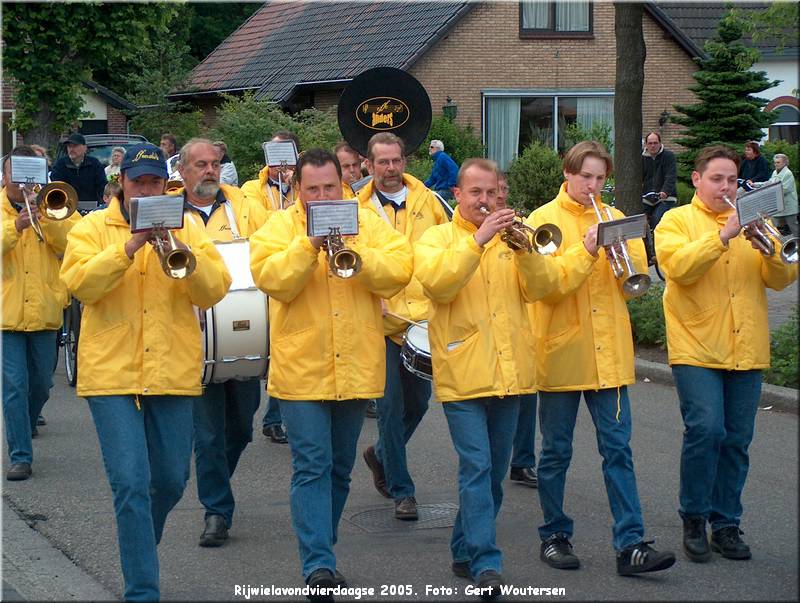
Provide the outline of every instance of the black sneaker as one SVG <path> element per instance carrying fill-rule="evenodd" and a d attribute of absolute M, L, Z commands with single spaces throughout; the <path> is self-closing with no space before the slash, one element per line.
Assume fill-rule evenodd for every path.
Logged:
<path fill-rule="evenodd" d="M 670 551 L 659 552 L 648 545 L 654 541 L 647 541 L 630 546 L 617 553 L 617 571 L 619 575 L 626 576 L 642 573 L 658 571 L 664 570 L 672 566 L 675 562 L 675 555 Z"/>
<path fill-rule="evenodd" d="M 736 560 L 746 560 L 751 558 L 751 552 L 749 547 L 739 536 L 744 533 L 736 526 L 729 526 L 713 532 L 711 538 L 711 547 L 713 551 L 719 553 L 726 558 Z"/>
<path fill-rule="evenodd" d="M 475 582 L 480 598 L 485 601 L 493 600 L 500 596 L 501 592 L 500 588 L 504 585 L 501 575 L 496 570 L 483 570 L 478 576 Z"/>
<path fill-rule="evenodd" d="M 706 521 L 704 517 L 700 516 L 689 516 L 683 519 L 683 550 L 686 556 L 693 562 L 706 562 L 711 559 L 712 553 L 709 544 L 706 529 Z"/>
<path fill-rule="evenodd" d="M 511 467 L 510 474 L 510 480 L 519 482 L 534 489 L 538 487 L 538 476 L 535 467 Z"/>
<path fill-rule="evenodd" d="M 312 602 L 328 603 L 335 601 L 330 591 L 335 587 L 336 581 L 333 573 L 328 568 L 319 568 L 310 574 L 306 580 L 306 583 L 311 589 L 307 597 Z"/>
<path fill-rule="evenodd" d="M 566 535 L 562 533 L 556 533 L 541 543 L 540 559 L 552 567 L 558 569 L 577 569 L 580 565 L 579 559 L 572 553 L 572 546 Z"/>

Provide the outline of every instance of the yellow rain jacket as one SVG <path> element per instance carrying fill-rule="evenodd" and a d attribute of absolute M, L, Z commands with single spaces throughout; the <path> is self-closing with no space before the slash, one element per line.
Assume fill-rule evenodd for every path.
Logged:
<path fill-rule="evenodd" d="M 167 277 L 152 246 L 146 243 L 130 260 L 123 248 L 131 236 L 129 225 L 120 209 L 120 202 L 114 198 L 108 208 L 88 214 L 70 233 L 60 276 L 74 296 L 84 304 L 78 353 L 80 368 L 77 387 L 79 396 L 114 395 L 200 395 L 202 358 L 199 324 L 193 305 L 206 309 L 222 299 L 230 286 L 231 278 L 218 252 L 202 228 L 186 217 L 183 229 L 174 231 L 174 236 L 190 247 L 197 260 L 196 270 L 188 278 L 178 280 Z"/>
<path fill-rule="evenodd" d="M 741 235 L 731 240 L 726 248 L 718 235 L 733 210 L 717 214 L 710 209 L 695 195 L 690 204 L 673 209 L 665 214 L 655 231 L 657 260 L 667 280 L 663 303 L 666 322 L 669 363 L 729 370 L 747 370 L 768 368 L 770 364 L 769 331 L 765 287 L 780 291 L 798 277 L 797 265 L 785 265 L 777 254 L 771 258 L 764 257 Z"/>
<path fill-rule="evenodd" d="M 222 194 L 230 203 L 235 218 L 239 236 L 243 238 L 248 238 L 260 228 L 267 220 L 267 212 L 260 203 L 254 202 L 247 198 L 239 188 L 227 185 L 221 184 L 220 189 Z M 213 210 L 205 226 L 206 233 L 214 241 L 231 241 L 233 237 L 228 218 L 228 214 L 222 205 Z M 202 219 L 199 215 L 200 210 L 192 210 L 192 214 L 197 215 L 197 224 L 202 224 Z M 183 195 L 185 189 L 181 188 L 170 194 Z"/>
<path fill-rule="evenodd" d="M 422 182 L 410 175 L 404 173 L 403 180 L 408 190 L 405 207 L 395 211 L 393 204 L 388 204 L 382 208 L 389 224 L 396 230 L 404 234 L 413 245 L 430 226 L 447 223 L 448 219 L 438 200 Z M 418 279 L 413 275 L 409 285 L 386 302 L 388 311 L 416 322 L 427 319 L 429 302 Z M 410 324 L 387 314 L 383 320 L 385 334 L 398 344 L 402 344 L 403 336 Z M 370 181 L 357 195 L 362 208 L 369 208 L 380 215 L 375 205 L 374 181 Z"/>
<path fill-rule="evenodd" d="M 266 209 L 268 214 L 281 209 L 281 198 L 277 186 L 273 185 L 267 186 L 268 180 L 269 167 L 266 166 L 260 170 L 258 178 L 246 182 L 240 187 L 245 196 L 252 201 L 260 204 Z M 285 196 L 284 207 L 285 208 L 293 204 L 298 198 L 294 186 L 291 186 L 288 192 Z"/>
<path fill-rule="evenodd" d="M 415 274 L 431 301 L 429 317 L 429 338 L 432 356 L 435 394 L 440 403 L 484 397 L 528 394 L 536 390 L 532 357 L 535 351 L 530 335 L 531 330 L 526 303 L 533 301 L 554 287 L 558 277 L 555 264 L 547 258 L 536 253 L 514 252 L 497 235 L 481 249 L 473 237 L 478 228 L 462 217 L 457 208 L 452 222 L 429 228 L 415 245 Z"/>
<path fill-rule="evenodd" d="M 335 400 L 379 398 L 383 396 L 385 379 L 385 347 L 382 325 L 380 298 L 389 298 L 405 286 L 412 275 L 412 251 L 405 237 L 393 230 L 372 212 L 359 209 L 359 235 L 344 238 L 347 246 L 362 257 L 362 270 L 349 280 L 331 276 L 325 252 L 314 249 L 306 235 L 306 211 L 300 202 L 284 211 L 274 213 L 266 225 L 251 237 L 251 268 L 255 284 L 270 297 L 270 336 L 271 358 L 267 389 L 270 395 L 286 400 Z"/>
<path fill-rule="evenodd" d="M 20 234 L 16 228 L 15 221 L 19 213 L 8 198 L 4 187 L 0 193 L 0 211 L 2 215 L 2 330 L 27 332 L 58 329 L 62 325 L 63 310 L 68 301 L 67 289 L 59 279 L 59 258 L 65 251 L 68 231 L 80 220 L 80 214 L 76 212 L 65 220 L 55 221 L 42 217 L 40 223 L 46 242 L 40 242 L 32 228 L 27 228 Z"/>
<path fill-rule="evenodd" d="M 536 349 L 537 384 L 540 391 L 572 391 L 614 388 L 635 382 L 631 326 L 620 279 L 615 279 L 604 249 L 599 250 L 597 259 L 589 254 L 583 243 L 585 232 L 598 221 L 593 208 L 584 206 L 568 196 L 564 182 L 556 199 L 535 210 L 525 223 L 535 228 L 550 222 L 561 229 L 563 236 L 562 244 L 552 258 L 560 267 L 560 277 L 556 287 L 547 295 L 529 307 Z M 646 272 L 647 266 L 643 240 L 626 242 L 633 265 L 638 272 Z M 624 216 L 618 209 L 611 208 L 615 220 Z"/>
<path fill-rule="evenodd" d="M 356 199 L 357 197 L 353 191 L 350 185 L 344 181 L 342 181 L 342 185 L 343 195 L 344 199 Z"/>

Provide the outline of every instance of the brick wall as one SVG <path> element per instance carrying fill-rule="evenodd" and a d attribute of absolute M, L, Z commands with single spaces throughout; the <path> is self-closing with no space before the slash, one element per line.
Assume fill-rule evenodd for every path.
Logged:
<path fill-rule="evenodd" d="M 11 80 L 7 80 L 3 76 L 2 83 L 2 110 L 13 110 L 14 108 L 13 93 L 14 95 L 14 82 Z"/>
<path fill-rule="evenodd" d="M 490 88 L 525 89 L 614 89 L 616 52 L 614 32 L 614 8 L 611 2 L 595 2 L 593 10 L 594 39 L 519 39 L 519 5 L 514 2 L 488 2 L 477 6 L 411 68 L 410 72 L 420 80 L 430 95 L 434 114 L 439 114 L 449 94 L 458 105 L 458 122 L 463 125 L 471 124 L 480 133 L 482 124 L 481 105 L 481 89 Z M 645 130 L 658 129 L 658 118 L 665 107 L 671 112 L 673 103 L 692 101 L 694 95 L 685 89 L 692 83 L 691 74 L 696 69 L 690 58 L 675 42 L 666 38 L 664 31 L 646 14 L 643 25 L 648 57 L 645 66 L 643 121 Z M 668 146 L 678 127 L 670 124 L 663 133 Z"/>
<path fill-rule="evenodd" d="M 107 105 L 107 132 L 110 134 L 123 134 L 127 133 L 127 118 L 123 113 L 110 105 Z"/>

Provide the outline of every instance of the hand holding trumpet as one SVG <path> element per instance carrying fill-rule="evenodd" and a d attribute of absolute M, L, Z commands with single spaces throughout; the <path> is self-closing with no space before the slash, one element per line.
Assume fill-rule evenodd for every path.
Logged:
<path fill-rule="evenodd" d="M 473 236 L 477 244 L 482 247 L 487 243 L 498 233 L 503 231 L 512 225 L 516 217 L 515 211 L 509 208 L 501 209 L 491 212 L 487 209 L 481 206 L 481 211 L 488 214 L 481 225 Z"/>
<path fill-rule="evenodd" d="M 27 207 L 23 207 L 15 221 L 15 225 L 17 232 L 22 233 L 27 228 L 31 226 L 32 221 L 39 220 L 41 217 L 37 206 L 35 204 L 30 206 L 30 214 Z"/>

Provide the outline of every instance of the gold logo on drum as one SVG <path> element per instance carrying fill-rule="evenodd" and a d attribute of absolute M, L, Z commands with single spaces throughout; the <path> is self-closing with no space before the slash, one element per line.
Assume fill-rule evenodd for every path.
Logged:
<path fill-rule="evenodd" d="M 250 320 L 237 320 L 232 322 L 232 331 L 241 331 L 250 330 Z"/>
<path fill-rule="evenodd" d="M 361 125 L 374 130 L 383 131 L 397 128 L 405 124 L 410 119 L 410 111 L 407 105 L 401 100 L 391 97 L 374 97 L 363 102 L 359 105 L 356 111 L 356 118 Z"/>

